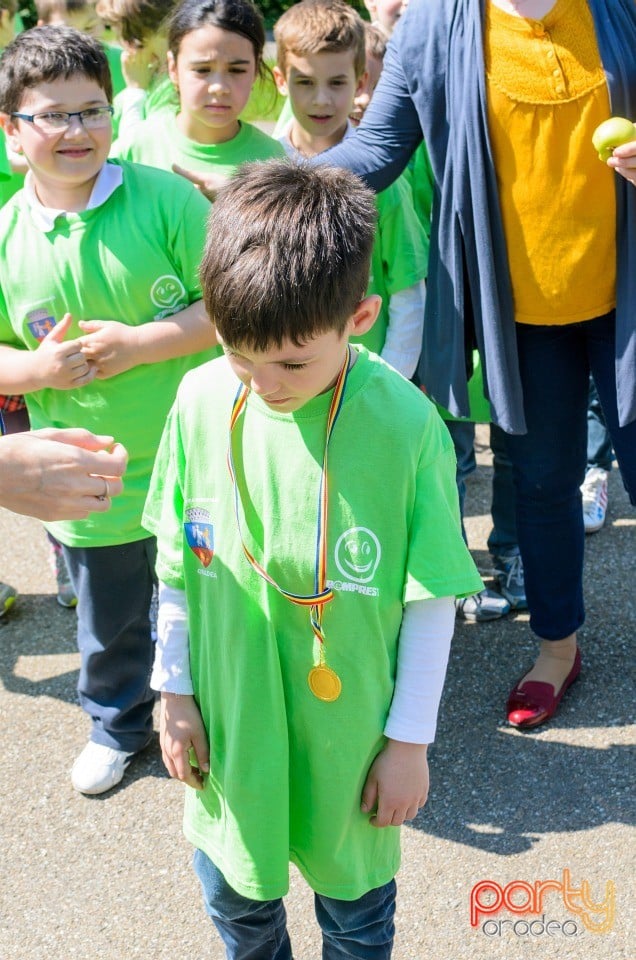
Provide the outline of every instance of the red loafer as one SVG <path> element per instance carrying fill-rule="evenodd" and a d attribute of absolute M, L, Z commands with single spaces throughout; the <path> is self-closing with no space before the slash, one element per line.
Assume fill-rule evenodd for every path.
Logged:
<path fill-rule="evenodd" d="M 537 726 L 554 716 L 566 690 L 573 684 L 580 674 L 581 664 L 580 650 L 577 648 L 575 659 L 572 668 L 557 694 L 552 684 L 545 682 L 533 681 L 517 684 L 509 696 L 506 709 L 508 722 L 519 728 L 529 728 Z"/>

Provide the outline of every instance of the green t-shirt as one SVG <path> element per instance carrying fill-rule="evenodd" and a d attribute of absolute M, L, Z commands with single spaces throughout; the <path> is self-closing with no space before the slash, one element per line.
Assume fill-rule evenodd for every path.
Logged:
<path fill-rule="evenodd" d="M 167 73 L 161 73 L 154 77 L 153 81 L 146 92 L 146 96 L 143 102 L 142 113 L 145 118 L 161 113 L 176 114 L 179 109 L 179 102 L 178 95 Z M 113 131 L 115 138 L 118 134 L 122 113 L 121 103 L 117 95 L 112 102 L 115 109 L 113 120 Z"/>
<path fill-rule="evenodd" d="M 121 62 L 122 48 L 116 45 L 108 43 L 103 43 L 102 45 L 108 61 L 113 85 L 113 96 L 116 96 L 126 85 L 121 66 Z"/>
<path fill-rule="evenodd" d="M 75 319 L 116 320 L 132 326 L 161 320 L 200 298 L 198 270 L 210 205 L 188 182 L 162 172 L 123 163 L 123 184 L 98 208 L 59 217 L 49 234 L 34 225 L 23 190 L 0 211 L 0 262 L 12 267 L 4 272 L 0 292 L 0 342 L 34 351 L 43 335 L 68 311 Z M 113 499 L 111 511 L 93 514 L 85 520 L 51 523 L 47 526 L 62 543 L 73 546 L 103 546 L 134 541 L 148 535 L 139 523 L 158 442 L 180 379 L 187 370 L 210 357 L 209 352 L 149 365 L 141 364 L 121 374 L 71 390 L 42 389 L 26 396 L 32 427 L 84 427 L 96 433 L 113 435 L 130 453 L 123 494 Z M 82 334 L 75 322 L 68 335 L 69 339 Z"/>
<path fill-rule="evenodd" d="M 176 163 L 194 172 L 206 173 L 212 164 L 219 174 L 230 176 L 240 164 L 249 161 L 264 160 L 285 156 L 283 146 L 249 123 L 241 122 L 239 133 L 231 140 L 224 143 L 212 145 L 201 144 L 186 137 L 180 132 L 174 115 L 163 113 L 146 120 L 115 144 L 114 154 L 124 159 L 168 170 Z"/>
<path fill-rule="evenodd" d="M 432 207 L 434 188 L 434 178 L 429 156 L 424 142 L 422 141 L 414 152 L 404 173 L 412 188 L 414 209 L 429 241 L 430 236 Z"/>
<path fill-rule="evenodd" d="M 411 189 L 404 178 L 400 177 L 386 189 L 375 195 L 378 217 L 372 254 L 370 282 L 367 293 L 381 295 L 382 305 L 379 316 L 370 331 L 360 338 L 352 338 L 362 343 L 371 351 L 380 354 L 384 345 L 389 321 L 389 301 L 391 296 L 416 284 L 426 278 L 428 261 L 428 243 L 413 209 Z"/>
<path fill-rule="evenodd" d="M 211 746 L 211 769 L 203 791 L 186 790 L 185 833 L 189 840 L 212 858 L 235 890 L 257 900 L 278 898 L 287 892 L 289 860 L 296 863 L 312 888 L 323 895 L 350 901 L 391 880 L 399 867 L 399 829 L 375 829 L 360 811 L 361 793 L 370 765 L 384 743 L 383 731 L 393 693 L 398 635 L 405 601 L 477 592 L 482 584 L 460 533 L 453 444 L 441 420 L 428 399 L 374 355 L 359 347 L 329 447 L 329 508 L 327 578 L 336 593 L 324 613 L 327 662 L 342 679 L 342 695 L 333 703 L 320 702 L 310 692 L 306 677 L 316 657 L 308 610 L 291 604 L 254 571 L 245 558 L 237 531 L 233 493 L 226 463 L 229 418 L 238 382 L 224 357 L 186 375 L 166 425 L 147 500 L 144 523 L 157 537 L 159 579 L 186 592 L 192 681 Z M 247 544 L 270 575 L 285 589 L 304 594 L 313 592 L 318 491 L 330 391 L 290 414 L 272 410 L 252 393 L 232 436 L 236 473 L 242 494 L 241 523 Z"/>

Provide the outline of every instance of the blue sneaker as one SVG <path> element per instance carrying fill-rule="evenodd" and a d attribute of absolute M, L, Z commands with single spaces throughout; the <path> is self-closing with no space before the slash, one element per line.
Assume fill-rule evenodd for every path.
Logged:
<path fill-rule="evenodd" d="M 499 590 L 509 603 L 512 609 L 517 610 L 527 609 L 523 563 L 520 553 L 513 553 L 501 554 L 493 556 L 494 570 L 494 578 Z"/>

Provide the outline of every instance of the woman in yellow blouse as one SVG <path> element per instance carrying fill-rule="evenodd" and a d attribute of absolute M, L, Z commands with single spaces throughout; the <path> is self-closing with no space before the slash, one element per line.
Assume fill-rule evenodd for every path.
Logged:
<path fill-rule="evenodd" d="M 515 480 L 518 538 L 523 561 L 531 628 L 541 641 L 537 663 L 518 681 L 507 702 L 507 719 L 518 727 L 533 727 L 550 718 L 581 668 L 576 635 L 584 620 L 582 585 L 584 537 L 579 486 L 585 471 L 588 376 L 593 373 L 626 488 L 636 504 L 636 192 L 628 181 L 636 179 L 636 143 L 620 147 L 606 165 L 600 162 L 590 140 L 597 125 L 613 114 L 636 120 L 636 3 L 624 0 L 412 0 L 394 33 L 375 96 L 356 135 L 322 156 L 322 161 L 349 167 L 379 190 L 398 175 L 422 137 L 426 142 L 435 179 L 424 339 L 419 375 L 434 398 L 455 415 L 467 416 L 466 361 L 475 343 L 479 349 L 494 422 L 504 429 Z"/>

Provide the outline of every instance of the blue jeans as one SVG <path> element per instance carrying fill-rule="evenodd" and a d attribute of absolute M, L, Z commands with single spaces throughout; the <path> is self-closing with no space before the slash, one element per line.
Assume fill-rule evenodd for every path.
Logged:
<path fill-rule="evenodd" d="M 282 899 L 270 901 L 258 901 L 245 898 L 231 888 L 218 868 L 201 850 L 195 850 L 194 867 L 202 886 L 206 911 L 213 921 L 225 945 L 227 960 L 292 960 L 292 949 L 286 926 L 286 913 Z M 338 900 L 315 894 L 315 912 L 323 934 L 322 960 L 390 960 L 393 945 L 396 884 L 394 879 L 384 886 L 370 891 L 355 902 Z"/>
<path fill-rule="evenodd" d="M 77 610 L 77 626 L 78 646 L 81 657 L 78 691 L 81 705 L 92 721 L 91 740 L 102 745 L 129 752 L 137 752 L 145 746 L 152 733 L 152 714 L 155 696 L 149 685 L 154 649 L 150 633 L 149 610 L 155 576 L 156 541 L 154 537 L 115 546 L 82 548 L 63 546 L 64 555 L 78 603 Z"/>
<path fill-rule="evenodd" d="M 488 551 L 494 556 L 502 554 L 515 554 L 519 552 L 516 527 L 514 486 L 512 476 L 512 466 L 508 455 L 505 434 L 497 425 L 490 424 L 490 443 L 493 456 L 493 469 L 491 511 L 493 525 L 487 541 Z M 474 449 L 475 423 L 468 421 L 445 421 L 454 444 L 457 461 L 457 481 L 463 537 L 466 541 L 463 519 L 467 477 L 476 470 L 476 461 Z"/>
<path fill-rule="evenodd" d="M 582 586 L 584 539 L 580 486 L 584 477 L 587 458 L 587 417 L 589 378 L 591 369 L 624 482 L 632 503 L 636 505 L 636 420 L 621 428 L 618 424 L 614 354 L 615 320 L 613 313 L 584 322 L 562 326 L 540 326 L 517 324 L 517 341 L 527 429 L 526 435 L 506 436 L 515 485 L 519 544 L 523 561 L 531 628 L 542 639 L 557 640 L 567 637 L 581 626 L 585 617 Z"/>

